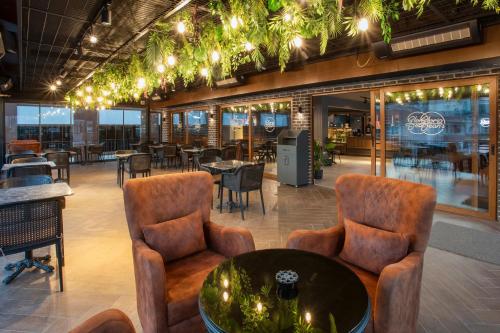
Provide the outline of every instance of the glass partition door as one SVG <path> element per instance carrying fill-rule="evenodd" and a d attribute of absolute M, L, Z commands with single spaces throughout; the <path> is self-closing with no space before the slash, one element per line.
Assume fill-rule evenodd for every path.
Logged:
<path fill-rule="evenodd" d="M 387 177 L 406 180 L 433 186 L 437 192 L 437 202 L 445 209 L 487 217 L 494 217 L 496 196 L 495 175 L 495 153 L 496 80 L 478 79 L 474 81 L 450 82 L 421 85 L 410 90 L 398 88 L 384 90 L 382 111 L 385 152 L 382 174 Z"/>
<path fill-rule="evenodd" d="M 205 110 L 195 110 L 191 111 L 185 112 L 187 126 L 188 130 L 187 137 L 187 143 L 196 146 L 208 146 L 208 112 Z"/>

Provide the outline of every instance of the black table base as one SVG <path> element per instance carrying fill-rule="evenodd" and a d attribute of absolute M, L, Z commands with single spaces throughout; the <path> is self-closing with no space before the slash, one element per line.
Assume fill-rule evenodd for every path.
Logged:
<path fill-rule="evenodd" d="M 51 260 L 51 256 L 47 255 L 42 257 L 33 257 L 32 251 L 25 251 L 25 258 L 15 263 L 10 263 L 5 266 L 5 270 L 11 271 L 14 270 L 14 272 L 3 279 L 3 284 L 8 284 L 11 282 L 26 269 L 29 268 L 35 267 L 49 273 L 53 272 L 54 267 L 46 264 Z"/>

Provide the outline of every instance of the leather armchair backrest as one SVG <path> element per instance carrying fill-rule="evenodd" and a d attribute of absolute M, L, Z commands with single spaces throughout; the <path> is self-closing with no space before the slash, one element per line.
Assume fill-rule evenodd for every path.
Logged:
<path fill-rule="evenodd" d="M 425 251 L 428 242 L 436 200 L 436 191 L 430 186 L 393 179 L 355 174 L 347 174 L 338 178 L 336 184 L 336 192 L 338 203 L 338 213 L 339 223 L 343 225 L 343 219 L 348 218 L 356 222 L 379 229 L 406 234 L 410 240 L 410 250 Z"/>
<path fill-rule="evenodd" d="M 203 172 L 193 172 L 189 173 L 163 175 L 129 180 L 124 187 L 124 199 L 126 215 L 130 234 L 132 239 L 145 239 L 141 228 L 145 225 L 154 224 L 182 217 L 194 212 L 198 209 L 201 210 L 203 222 L 206 223 L 210 221 L 210 212 L 212 204 L 213 186 L 213 180 L 210 174 Z"/>

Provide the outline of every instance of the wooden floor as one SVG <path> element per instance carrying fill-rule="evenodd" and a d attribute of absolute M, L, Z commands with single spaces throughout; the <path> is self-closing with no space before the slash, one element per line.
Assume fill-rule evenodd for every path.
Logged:
<path fill-rule="evenodd" d="M 119 308 L 128 314 L 140 333 L 140 325 L 136 313 L 135 290 L 130 242 L 123 209 L 122 191 L 116 186 L 115 161 L 85 166 L 75 166 L 72 170 L 72 187 L 76 195 L 67 199 L 67 206 L 64 212 L 66 265 L 64 269 L 65 291 L 59 294 L 57 276 L 36 271 L 24 273 L 9 286 L 0 285 L 0 332 L 65 332 L 86 318 L 98 312 L 111 307 Z M 481 262 L 429 247 L 426 254 L 418 332 L 500 332 L 500 267 Z M 217 210 L 212 213 L 212 220 L 221 224 L 246 227 L 250 229 L 259 249 L 284 246 L 289 233 L 297 228 L 319 229 L 336 224 L 336 205 L 334 192 L 328 188 L 317 186 L 298 188 L 278 185 L 275 181 L 266 180 L 264 184 L 267 215 L 263 216 L 257 194 L 251 197 L 249 210 L 244 221 L 240 221 L 239 212 L 219 214 Z M 435 220 L 450 221 L 466 225 L 470 223 L 466 220 L 438 213 Z M 153 174 L 163 173 L 154 169 Z M 15 255 L 6 259 L 15 260 Z M 474 225 L 483 228 L 479 222 Z M 39 253 L 47 253 L 47 248 Z M 5 261 L 0 259 L 2 266 Z"/>

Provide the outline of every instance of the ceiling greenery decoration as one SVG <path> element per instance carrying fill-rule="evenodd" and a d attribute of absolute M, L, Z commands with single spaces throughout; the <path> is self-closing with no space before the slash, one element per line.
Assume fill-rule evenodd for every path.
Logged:
<path fill-rule="evenodd" d="M 210 87 L 216 79 L 230 77 L 241 64 L 253 63 L 258 71 L 263 68 L 265 57 L 277 57 L 281 72 L 285 69 L 292 55 L 305 45 L 308 39 L 318 38 L 321 55 L 325 52 L 328 44 L 343 33 L 354 37 L 364 32 L 371 25 L 379 25 L 383 40 L 389 42 L 391 38 L 391 23 L 397 21 L 401 12 L 414 11 L 420 16 L 432 0 L 362 0 L 345 2 L 340 0 L 213 0 L 209 3 L 207 15 L 199 15 L 188 9 L 182 11 L 168 21 L 157 24 L 150 32 L 145 51 L 140 54 L 135 54 L 125 61 L 109 63 L 101 67 L 88 82 L 67 94 L 66 98 L 72 107 L 98 109 L 110 107 L 119 102 L 132 102 L 149 96 L 157 87 L 165 91 L 172 88 L 177 80 L 181 80 L 186 87 L 200 77 Z M 457 3 L 467 1 L 486 10 L 500 12 L 499 0 L 453 0 Z"/>

